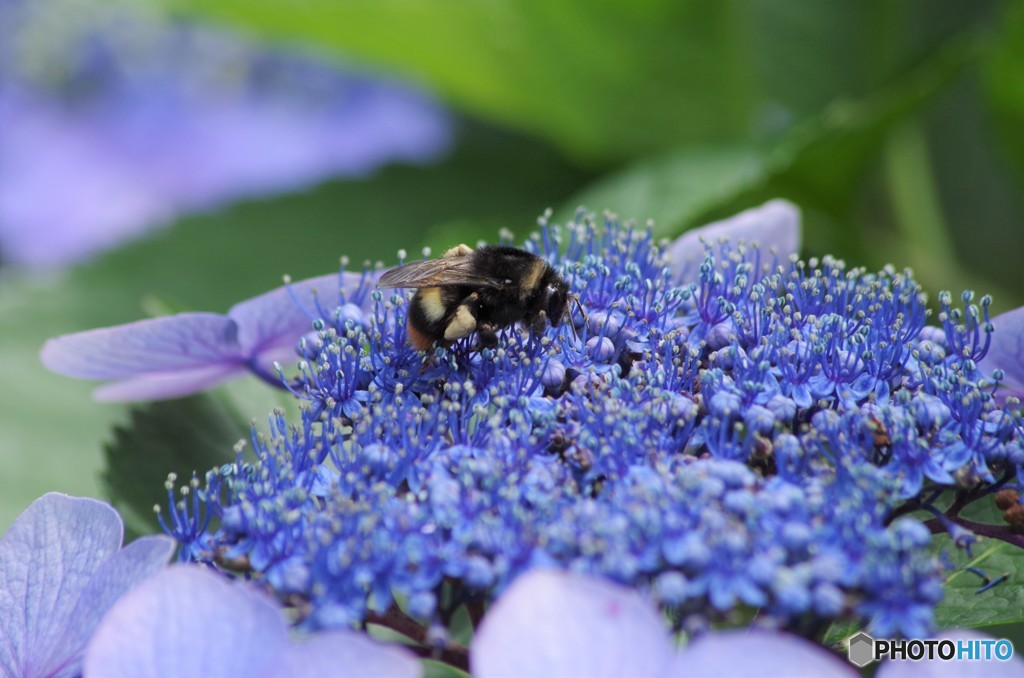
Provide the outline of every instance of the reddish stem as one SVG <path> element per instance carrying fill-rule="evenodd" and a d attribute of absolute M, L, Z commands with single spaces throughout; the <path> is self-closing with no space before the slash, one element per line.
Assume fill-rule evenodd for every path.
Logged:
<path fill-rule="evenodd" d="M 426 644 L 428 635 L 425 627 L 393 604 L 387 611 L 382 614 L 368 611 L 365 619 L 366 623 L 378 625 L 396 631 L 419 644 L 409 648 L 418 656 L 432 659 L 446 663 L 465 672 L 469 672 L 469 649 L 457 643 L 449 642 L 442 648 L 438 649 L 430 647 Z"/>

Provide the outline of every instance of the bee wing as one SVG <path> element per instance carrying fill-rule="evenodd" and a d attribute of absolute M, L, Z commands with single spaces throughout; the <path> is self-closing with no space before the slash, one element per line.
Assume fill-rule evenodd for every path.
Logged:
<path fill-rule="evenodd" d="M 382 275 L 377 284 L 377 288 L 420 288 L 450 285 L 467 285 L 483 287 L 501 287 L 501 281 L 475 271 L 471 256 L 456 256 L 444 258 L 411 262 L 389 270 Z"/>

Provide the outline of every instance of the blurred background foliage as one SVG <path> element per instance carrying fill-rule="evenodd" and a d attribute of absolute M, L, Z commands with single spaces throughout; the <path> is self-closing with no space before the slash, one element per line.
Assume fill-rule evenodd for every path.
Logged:
<path fill-rule="evenodd" d="M 932 298 L 939 289 L 990 291 L 997 312 L 1024 305 L 1024 134 L 1024 3 L 1012 0 L 581 0 L 571 2 L 478 0 L 167 0 L 161 10 L 146 2 L 147 21 L 205 31 L 251 49 L 296 55 L 317 67 L 275 71 L 275 87 L 304 92 L 302 78 L 315 78 L 317 96 L 331 98 L 335 80 L 322 74 L 323 67 L 411 87 L 434 126 L 430 152 L 382 154 L 379 160 L 351 171 L 333 160 L 300 171 L 283 162 L 284 179 L 218 194 L 216 200 L 177 203 L 149 221 L 163 225 L 82 261 L 37 267 L 0 255 L 0 363 L 5 386 L 0 397 L 0 456 L 3 460 L 0 524 L 4 529 L 31 500 L 46 490 L 102 496 L 103 442 L 116 439 L 122 454 L 146 457 L 145 443 L 123 431 L 133 427 L 124 408 L 89 401 L 90 386 L 48 373 L 38 364 L 37 351 L 47 337 L 176 310 L 225 311 L 232 303 L 279 285 L 283 273 L 297 279 L 333 270 L 340 256 L 392 263 L 396 252 L 492 238 L 504 226 L 524 237 L 547 207 L 562 221 L 581 205 L 646 222 L 665 237 L 778 196 L 800 204 L 805 218 L 805 255 L 833 254 L 867 268 L 912 266 Z M 11 162 L 12 139 L 24 138 L 26 122 L 0 101 L 0 223 L 0 236 L 46 233 L 46 222 L 24 220 L 3 201 L 81 212 L 64 195 L 98 171 L 99 160 L 60 168 L 37 196 L 14 195 L 22 168 Z M 94 58 L 82 69 L 70 51 L 58 85 L 34 75 L 62 95 L 61 121 L 71 124 L 85 111 L 108 129 L 120 129 L 118 108 L 80 107 L 81 91 L 108 62 Z M 228 153 L 235 169 L 276 164 L 274 129 L 260 128 L 231 147 L 200 139 L 191 159 L 196 172 Z M 0 77 L 26 80 L 10 44 L 32 47 L 60 37 L 52 22 L 90 20 L 96 1 L 46 0 L 77 9 L 0 47 Z M 237 425 L 222 427 L 226 449 L 276 402 L 257 385 L 243 382 L 226 387 Z M 412 123 L 364 129 L 342 115 L 334 127 L 379 141 Z M 333 118 L 306 122 L 301 113 L 287 123 L 317 132 L 289 142 L 314 146 Z M 178 148 L 174 125 L 192 109 L 172 108 L 155 134 Z M 218 81 L 194 88 L 187 71 L 175 80 L 192 97 L 216 97 Z M 177 45 L 164 56 L 166 70 L 188 61 L 194 44 Z M 101 28 L 120 41 L 132 28 L 108 19 Z M 159 170 L 157 157 L 130 167 L 132 177 Z M 186 421 L 204 420 L 190 407 L 178 407 Z M 368 112 L 375 121 L 390 120 L 386 112 Z M 247 88 L 241 105 L 254 101 Z"/>

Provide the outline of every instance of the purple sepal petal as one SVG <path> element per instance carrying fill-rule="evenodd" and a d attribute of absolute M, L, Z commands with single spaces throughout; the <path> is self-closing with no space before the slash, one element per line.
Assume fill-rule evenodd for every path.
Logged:
<path fill-rule="evenodd" d="M 233 585 L 221 577 L 198 566 L 173 565 L 139 585 L 120 599 L 103 619 L 85 651 L 85 675 L 100 675 L 115 678 L 198 676 L 217 677 L 270 675 L 265 672 L 277 656 L 288 648 L 289 640 L 280 612 L 270 599 L 245 585 Z"/>
<path fill-rule="evenodd" d="M 997 659 L 981 660 L 943 661 L 939 659 L 928 661 L 884 661 L 875 674 L 876 678 L 938 678 L 955 676 L 959 678 L 1021 678 L 1024 674 L 1024 662 L 1015 651 L 1013 657 L 1002 661 Z M 971 629 L 951 629 L 939 633 L 934 637 L 939 640 L 965 641 L 982 640 L 993 640 L 992 636 L 983 634 Z"/>
<path fill-rule="evenodd" d="M 482 677 L 499 676 L 662 676 L 673 659 L 674 652 L 667 629 L 655 608 L 633 590 L 594 577 L 553 570 L 535 570 L 519 577 L 489 610 L 472 642 L 471 663 L 473 675 Z"/>
<path fill-rule="evenodd" d="M 1004 375 L 1002 396 L 1014 395 L 1024 400 L 1024 306 L 994 317 L 991 321 L 995 331 L 991 334 L 991 342 L 988 352 L 981 362 L 981 368 L 986 371 L 1003 370 Z"/>
<path fill-rule="evenodd" d="M 749 209 L 727 219 L 690 230 L 678 238 L 667 248 L 666 253 L 674 280 L 685 283 L 696 281 L 700 266 L 706 257 L 705 242 L 716 256 L 720 256 L 720 241 L 727 240 L 734 246 L 741 241 L 751 244 L 756 242 L 762 254 L 762 263 L 771 263 L 770 255 L 773 250 L 780 261 L 799 251 L 801 242 L 801 228 L 799 208 L 786 200 L 776 199 L 755 208 Z"/>
<path fill-rule="evenodd" d="M 0 672 L 9 675 L 51 675 L 78 661 L 81 649 L 59 644 L 65 625 L 97 570 L 121 547 L 123 525 L 116 511 L 105 503 L 87 498 L 76 498 L 50 492 L 34 502 L 14 523 L 0 541 L 0 630 Z"/>
<path fill-rule="evenodd" d="M 301 336 L 310 331 L 313 320 L 321 315 L 318 307 L 329 313 L 338 307 L 338 289 L 347 294 L 356 289 L 363 278 L 362 274 L 344 272 L 321 276 L 285 285 L 266 293 L 235 305 L 228 312 L 228 317 L 237 323 L 240 351 L 245 357 L 260 359 L 260 363 L 269 364 L 268 360 L 259 358 L 263 354 L 282 348 L 294 353 L 295 344 Z"/>
<path fill-rule="evenodd" d="M 104 562 L 83 591 L 73 611 L 63 625 L 63 634 L 56 646 L 74 652 L 75 660 L 61 668 L 73 675 L 80 675 L 82 659 L 86 645 L 100 621 L 107 611 L 120 597 L 137 584 L 167 565 L 175 551 L 176 542 L 168 537 L 160 535 L 139 538 L 116 553 Z"/>
<path fill-rule="evenodd" d="M 41 362 L 50 370 L 68 376 L 86 379 L 121 379 L 141 374 L 164 373 L 241 361 L 235 322 L 226 316 L 210 313 L 184 313 L 178 315 L 142 320 L 119 326 L 96 329 L 57 337 L 46 341 L 40 353 Z"/>
<path fill-rule="evenodd" d="M 179 372 L 154 374 L 146 374 L 100 386 L 93 391 L 93 399 L 103 402 L 123 402 L 166 399 L 179 397 L 202 391 L 245 372 L 246 368 L 241 365 L 213 365 L 202 368 L 195 368 Z"/>
<path fill-rule="evenodd" d="M 376 274 L 342 273 L 316 277 L 282 287 L 235 305 L 227 316 L 210 313 L 186 313 L 60 336 L 46 342 L 40 352 L 41 362 L 52 371 L 77 378 L 119 380 L 95 389 L 94 398 L 103 401 L 151 400 L 183 396 L 206 389 L 251 369 L 265 377 L 272 372 L 273 363 L 295 355 L 295 347 L 300 338 L 310 330 L 314 318 L 333 312 L 339 302 L 339 291 L 349 296 L 363 284 L 372 287 Z"/>
<path fill-rule="evenodd" d="M 264 675 L 271 676 L 287 676 L 291 678 L 321 678 L 334 675 L 356 675 L 367 678 L 416 678 L 422 675 L 422 665 L 412 653 L 400 646 L 381 644 L 360 633 L 341 631 L 332 631 L 319 633 L 289 648 Z"/>
<path fill-rule="evenodd" d="M 709 633 L 698 638 L 677 656 L 670 675 L 679 677 L 728 675 L 788 678 L 795 675 L 814 676 L 818 678 L 855 678 L 859 675 L 852 665 L 825 649 L 800 637 L 776 632 L 756 630 L 738 630 Z"/>

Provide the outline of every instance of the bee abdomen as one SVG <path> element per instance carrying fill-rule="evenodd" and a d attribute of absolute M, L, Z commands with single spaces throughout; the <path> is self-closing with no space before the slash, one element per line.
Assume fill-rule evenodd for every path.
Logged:
<path fill-rule="evenodd" d="M 439 286 L 418 289 L 410 305 L 407 326 L 410 343 L 419 350 L 429 350 L 436 341 L 446 345 L 475 331 L 477 322 L 472 305 L 475 295 L 457 286 Z"/>

